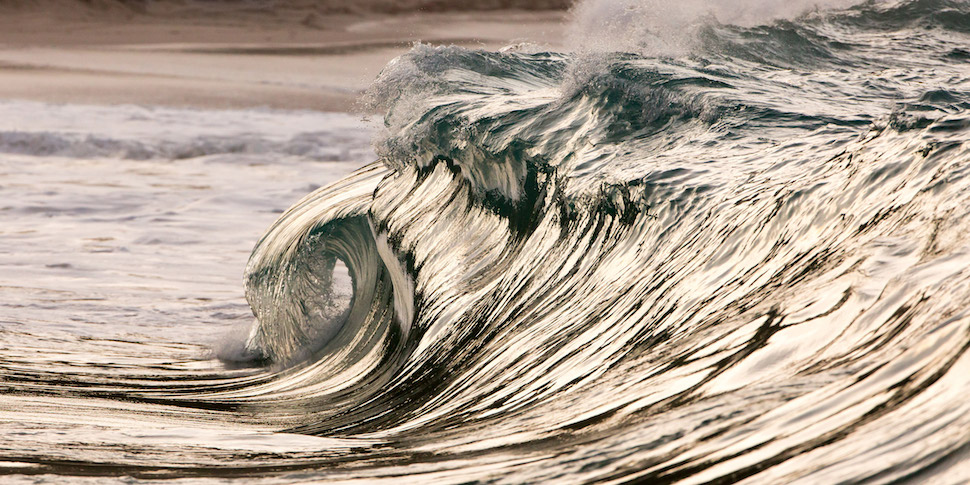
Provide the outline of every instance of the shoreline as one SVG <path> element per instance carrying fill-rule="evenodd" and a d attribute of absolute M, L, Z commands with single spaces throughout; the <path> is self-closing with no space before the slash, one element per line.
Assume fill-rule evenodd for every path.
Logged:
<path fill-rule="evenodd" d="M 357 99 L 390 60 L 408 51 L 415 42 L 492 49 L 523 41 L 561 49 L 566 11 L 526 11 L 504 10 L 478 12 L 412 13 L 397 15 L 312 15 L 313 22 L 295 22 L 271 15 L 262 18 L 249 12 L 193 19 L 180 16 L 106 15 L 102 18 L 83 16 L 68 21 L 42 12 L 18 12 L 0 17 L 0 99 L 18 99 L 58 103 L 110 104 L 139 104 L 220 109 L 257 107 L 354 112 Z"/>

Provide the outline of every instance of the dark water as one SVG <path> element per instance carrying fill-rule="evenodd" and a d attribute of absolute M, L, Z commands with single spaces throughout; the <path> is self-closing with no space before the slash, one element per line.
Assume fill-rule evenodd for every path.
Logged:
<path fill-rule="evenodd" d="M 0 449 L 5 472 L 55 481 L 164 478 L 211 482 L 239 476 L 250 482 L 340 481 L 734 483 L 964 483 L 970 479 L 970 178 L 970 3 L 939 0 L 871 3 L 743 28 L 708 20 L 690 27 L 683 52 L 662 54 L 634 45 L 624 51 L 533 52 L 529 47 L 497 52 L 419 46 L 384 69 L 368 99 L 387 113 L 375 163 L 307 196 L 277 220 L 254 248 L 246 273 L 246 295 L 258 322 L 230 337 L 218 360 L 199 359 L 190 336 L 142 341 L 55 338 L 24 331 L 3 333 L 1 419 L 8 440 Z M 343 270 L 353 279 L 353 296 L 340 283 Z"/>

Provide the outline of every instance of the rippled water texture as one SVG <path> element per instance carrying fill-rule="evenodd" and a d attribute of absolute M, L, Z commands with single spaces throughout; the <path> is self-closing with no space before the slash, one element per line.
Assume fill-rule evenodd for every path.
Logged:
<path fill-rule="evenodd" d="M 437 483 L 617 482 L 678 483 L 963 483 L 970 480 L 970 178 L 970 5 L 962 1 L 875 2 L 742 28 L 708 19 L 690 25 L 675 51 L 660 52 L 651 38 L 613 51 L 537 52 L 525 46 L 499 53 L 420 45 L 385 68 L 367 98 L 387 114 L 374 144 L 376 161 L 306 196 L 274 222 L 254 247 L 245 272 L 245 295 L 257 319 L 253 324 L 229 275 L 253 228 L 270 223 L 264 215 L 292 193 L 292 180 L 318 180 L 371 155 L 344 118 L 307 118 L 321 130 L 305 146 L 273 130 L 243 149 L 178 155 L 202 140 L 158 137 L 144 157 L 139 136 L 102 143 L 67 135 L 1 132 L 4 201 L 4 294 L 0 394 L 3 472 L 78 481 L 130 476 L 210 482 L 236 476 L 254 482 L 418 480 Z M 112 188 L 86 187 L 71 173 L 84 163 L 105 173 Z M 322 146 L 347 147 L 327 167 Z M 39 153 L 18 147 L 58 139 Z M 148 182 L 170 181 L 178 190 L 154 190 Z M 247 140 L 265 127 L 254 120 L 253 132 L 229 134 Z M 210 360 L 201 349 L 223 335 Z M 291 188 L 270 197 L 270 182 Z"/>

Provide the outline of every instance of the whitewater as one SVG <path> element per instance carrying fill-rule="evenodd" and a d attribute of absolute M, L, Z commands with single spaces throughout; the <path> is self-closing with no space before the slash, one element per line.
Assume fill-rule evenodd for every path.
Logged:
<path fill-rule="evenodd" d="M 970 481 L 970 72 L 970 2 L 944 0 L 905 0 L 758 14 L 755 1 L 707 11 L 688 1 L 677 10 L 660 2 L 586 2 L 575 8 L 573 49 L 565 53 L 519 44 L 497 52 L 420 44 L 385 67 L 362 101 L 378 120 L 336 114 L 263 110 L 227 111 L 0 102 L 0 289 L 0 473 L 5 483 L 61 482 L 326 483 L 965 483 Z"/>

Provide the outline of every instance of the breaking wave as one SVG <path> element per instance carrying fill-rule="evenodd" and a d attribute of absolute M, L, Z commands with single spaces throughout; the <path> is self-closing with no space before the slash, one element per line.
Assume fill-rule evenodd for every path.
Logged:
<path fill-rule="evenodd" d="M 970 402 L 968 392 L 970 329 L 970 65 L 965 54 L 970 13 L 966 2 L 915 0 L 810 12 L 797 18 L 744 27 L 704 19 L 693 28 L 686 51 L 666 56 L 643 51 L 560 53 L 523 48 L 494 52 L 419 45 L 387 66 L 369 93 L 369 103 L 386 111 L 384 129 L 376 143 L 377 161 L 338 183 L 315 191 L 286 212 L 259 241 L 247 267 L 247 297 L 258 320 L 245 337 L 245 356 L 265 367 L 183 387 L 113 388 L 126 399 L 219 414 L 288 432 L 328 438 L 326 450 L 278 452 L 271 459 L 197 454 L 187 458 L 193 474 L 359 480 L 421 475 L 436 483 L 495 482 L 793 483 L 970 480 Z M 182 476 L 187 468 L 111 455 L 79 464 L 95 472 Z M 336 264 L 347 266 L 354 294 L 336 305 L 332 272 Z M 24 460 L 58 470 L 57 462 L 29 457 Z"/>

